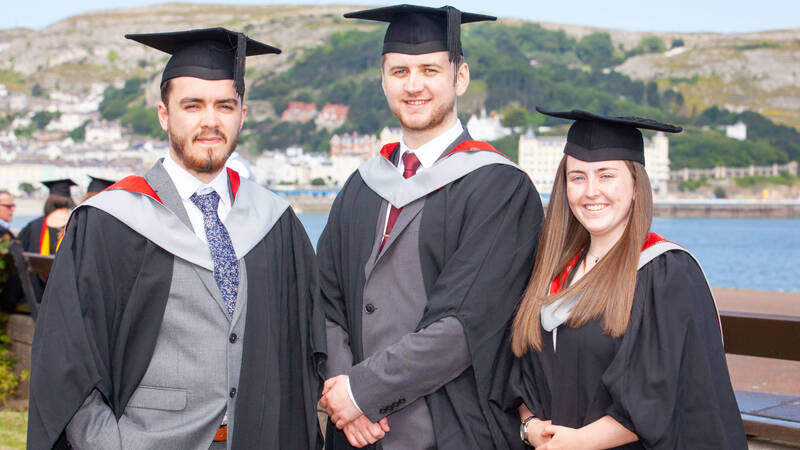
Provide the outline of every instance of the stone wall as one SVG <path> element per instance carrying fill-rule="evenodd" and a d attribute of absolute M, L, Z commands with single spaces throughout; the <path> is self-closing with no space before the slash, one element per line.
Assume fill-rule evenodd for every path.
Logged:
<path fill-rule="evenodd" d="M 19 357 L 14 370 L 18 375 L 25 370 L 29 371 L 31 363 L 31 348 L 34 332 L 34 322 L 29 315 L 17 314 L 10 314 L 7 326 L 7 334 L 12 340 L 11 351 Z M 29 382 L 26 380 L 21 380 L 16 392 L 11 400 L 22 400 L 27 401 L 29 394 Z"/>

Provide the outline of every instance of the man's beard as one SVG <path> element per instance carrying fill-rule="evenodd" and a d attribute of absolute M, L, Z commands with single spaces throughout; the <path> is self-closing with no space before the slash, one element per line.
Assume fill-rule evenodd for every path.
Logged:
<path fill-rule="evenodd" d="M 223 155 L 216 155 L 211 147 L 207 148 L 204 155 L 191 154 L 186 151 L 186 139 L 173 133 L 172 130 L 168 130 L 169 140 L 171 146 L 175 153 L 186 168 L 199 173 L 213 173 L 217 172 L 223 168 L 227 160 L 235 149 L 238 143 L 238 132 L 234 135 L 232 140 L 228 141 L 227 137 L 220 129 L 215 129 L 210 131 L 203 131 L 192 138 L 193 143 L 198 139 L 208 137 L 218 137 L 222 140 L 221 145 L 227 145 L 227 150 Z"/>
<path fill-rule="evenodd" d="M 456 97 L 453 97 L 452 101 L 448 104 L 437 107 L 432 111 L 429 120 L 420 125 L 405 122 L 402 115 L 395 113 L 395 115 L 399 120 L 404 128 L 416 131 L 425 131 L 436 127 L 442 123 L 448 115 L 455 107 Z"/>

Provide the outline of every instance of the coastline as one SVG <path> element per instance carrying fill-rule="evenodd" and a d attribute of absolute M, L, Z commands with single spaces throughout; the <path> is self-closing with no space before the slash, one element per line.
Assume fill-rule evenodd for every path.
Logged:
<path fill-rule="evenodd" d="M 742 217 L 753 218 L 800 218 L 800 200 L 774 201 L 751 201 L 723 199 L 719 200 L 654 200 L 654 215 L 658 217 L 707 217 L 730 218 Z M 328 212 L 336 196 L 297 195 L 280 195 L 289 201 L 296 212 Z M 29 198 L 19 197 L 15 199 L 17 206 L 15 215 L 24 216 L 40 216 L 45 198 Z"/>

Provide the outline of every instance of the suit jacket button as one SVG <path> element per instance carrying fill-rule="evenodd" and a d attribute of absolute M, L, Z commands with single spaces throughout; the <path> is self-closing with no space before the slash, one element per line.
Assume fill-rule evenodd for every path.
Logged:
<path fill-rule="evenodd" d="M 237 392 L 236 388 L 231 388 L 231 389 L 229 394 L 231 398 L 235 397 L 235 396 Z"/>
<path fill-rule="evenodd" d="M 370 303 L 369 303 L 365 305 L 365 310 L 368 314 L 372 314 L 376 309 L 374 305 Z"/>
<path fill-rule="evenodd" d="M 234 343 L 238 340 L 238 336 L 234 333 L 231 333 L 229 337 L 229 342 L 233 344 Z"/>

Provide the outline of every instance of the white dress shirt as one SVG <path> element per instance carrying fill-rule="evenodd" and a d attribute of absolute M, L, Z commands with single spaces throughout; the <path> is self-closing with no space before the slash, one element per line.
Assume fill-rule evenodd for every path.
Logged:
<path fill-rule="evenodd" d="M 168 154 L 163 161 L 163 166 L 174 184 L 186 210 L 195 233 L 203 242 L 207 242 L 202 211 L 189 199 L 195 193 L 204 194 L 214 190 L 219 196 L 218 214 L 221 221 L 224 222 L 232 206 L 227 170 L 223 169 L 209 184 L 205 184 L 174 161 Z"/>

